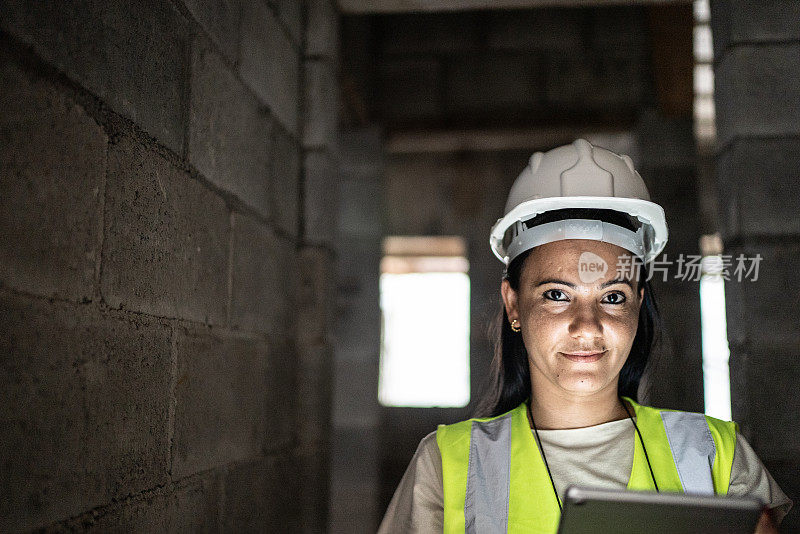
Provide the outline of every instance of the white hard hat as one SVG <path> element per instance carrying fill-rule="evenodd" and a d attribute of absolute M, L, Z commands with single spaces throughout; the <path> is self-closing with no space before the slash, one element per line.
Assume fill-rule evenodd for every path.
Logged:
<path fill-rule="evenodd" d="M 490 245 L 495 255 L 507 265 L 519 254 L 536 246 L 563 239 L 591 239 L 612 243 L 632 252 L 646 263 L 655 258 L 666 246 L 668 231 L 663 208 L 651 201 L 646 187 L 630 158 L 593 145 L 584 139 L 577 139 L 571 144 L 555 148 L 544 153 L 536 152 L 512 186 L 505 208 L 505 215 L 493 226 L 490 236 Z M 528 228 L 527 223 L 541 213 L 569 208 L 585 208 L 611 210 L 629 215 L 636 231 L 604 221 L 574 218 L 541 224 Z"/>

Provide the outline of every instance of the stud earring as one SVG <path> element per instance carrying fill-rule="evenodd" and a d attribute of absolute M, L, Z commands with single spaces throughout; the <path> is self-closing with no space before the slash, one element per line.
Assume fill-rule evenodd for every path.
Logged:
<path fill-rule="evenodd" d="M 516 332 L 520 332 L 521 328 L 518 319 L 513 319 L 510 324 L 512 331 Z"/>

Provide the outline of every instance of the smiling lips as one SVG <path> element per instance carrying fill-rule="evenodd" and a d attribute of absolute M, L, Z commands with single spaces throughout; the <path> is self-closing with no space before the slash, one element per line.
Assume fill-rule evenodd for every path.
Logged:
<path fill-rule="evenodd" d="M 577 351 L 579 352 L 567 353 L 560 353 L 568 359 L 574 362 L 587 363 L 594 362 L 600 359 L 604 355 L 606 351 L 596 352 L 598 351 Z"/>

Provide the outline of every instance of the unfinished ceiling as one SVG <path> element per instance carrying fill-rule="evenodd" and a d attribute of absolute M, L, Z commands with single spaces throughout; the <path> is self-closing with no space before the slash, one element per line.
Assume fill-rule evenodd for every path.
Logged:
<path fill-rule="evenodd" d="M 582 132 L 614 134 L 631 130 L 643 108 L 658 108 L 664 116 L 692 116 L 692 16 L 690 4 L 665 6 L 628 5 L 624 6 L 550 7 L 519 10 L 481 10 L 441 13 L 401 13 L 346 16 L 343 21 L 341 86 L 343 107 L 341 117 L 344 126 L 378 123 L 388 132 L 389 150 L 396 152 L 470 150 L 493 150 L 555 144 Z"/>
<path fill-rule="evenodd" d="M 526 9 L 555 6 L 586 7 L 603 5 L 664 4 L 690 4 L 690 1 L 660 0 L 631 0 L 627 1 L 615 0 L 339 0 L 338 4 L 341 11 L 346 14 L 418 12 L 459 11 L 490 9 Z"/>

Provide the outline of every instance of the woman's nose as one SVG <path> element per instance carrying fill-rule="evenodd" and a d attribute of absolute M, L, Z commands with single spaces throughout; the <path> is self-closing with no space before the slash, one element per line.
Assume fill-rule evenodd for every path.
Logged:
<path fill-rule="evenodd" d="M 589 304 L 576 307 L 575 312 L 570 322 L 569 328 L 569 332 L 572 337 L 579 338 L 593 339 L 602 337 L 603 333 L 603 325 L 600 317 L 601 311 L 594 305 Z"/>

